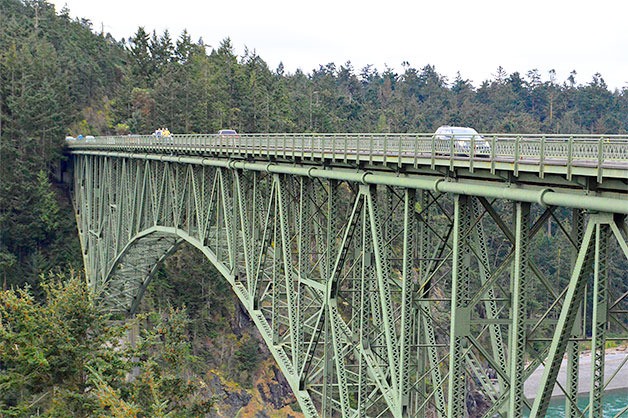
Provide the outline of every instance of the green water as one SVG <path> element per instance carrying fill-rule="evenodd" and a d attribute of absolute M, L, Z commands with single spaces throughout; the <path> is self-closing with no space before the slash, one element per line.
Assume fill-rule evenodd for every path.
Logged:
<path fill-rule="evenodd" d="M 616 416 L 628 405 L 628 390 L 620 390 L 607 393 L 604 397 L 604 404 L 603 408 L 604 412 L 604 418 L 612 418 Z M 565 399 L 553 399 L 550 403 L 547 411 L 546 418 L 563 418 L 565 415 Z M 582 412 L 587 405 L 589 401 L 588 397 L 585 395 L 578 398 L 578 406 Z M 622 418 L 628 418 L 628 410 L 621 415 Z M 588 408 L 584 416 L 588 418 Z M 524 417 L 528 417 L 527 413 Z"/>

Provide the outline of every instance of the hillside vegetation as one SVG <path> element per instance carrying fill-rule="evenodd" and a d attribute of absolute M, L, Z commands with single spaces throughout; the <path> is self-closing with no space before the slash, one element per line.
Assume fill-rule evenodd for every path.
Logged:
<path fill-rule="evenodd" d="M 44 0 L 0 0 L 0 278 L 3 290 L 0 296 L 0 416 L 192 416 L 208 412 L 214 416 L 233 416 L 236 412 L 274 411 L 281 416 L 296 416 L 293 398 L 224 280 L 197 253 L 185 247 L 169 259 L 152 285 L 139 320 L 145 336 L 137 347 L 117 346 L 128 325 L 113 325 L 92 303 L 79 274 L 82 262 L 68 191 L 50 180 L 49 171 L 62 157 L 65 135 L 149 133 L 162 125 L 174 133 L 214 132 L 225 127 L 244 132 L 432 132 L 441 124 L 472 126 L 482 132 L 555 133 L 628 133 L 628 88 L 610 91 L 599 73 L 587 81 L 579 81 L 575 70 L 566 81 L 531 70 L 509 73 L 501 67 L 477 87 L 461 76 L 449 81 L 431 65 L 415 68 L 405 62 L 402 73 L 370 66 L 356 70 L 350 63 L 327 63 L 309 71 L 286 72 L 282 65 L 273 70 L 250 48 L 238 57 L 228 36 L 214 49 L 186 32 L 176 35 L 140 27 L 124 41 L 94 31 L 90 20 L 71 19 L 68 10 L 59 11 Z M 133 371 L 134 380 L 125 379 Z"/>

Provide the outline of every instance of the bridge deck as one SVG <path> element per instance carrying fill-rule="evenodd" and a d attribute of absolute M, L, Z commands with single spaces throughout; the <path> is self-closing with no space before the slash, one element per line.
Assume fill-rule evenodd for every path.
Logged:
<path fill-rule="evenodd" d="M 502 171 L 508 171 L 518 176 L 519 172 L 537 173 L 541 178 L 549 174 L 563 175 L 569 180 L 574 176 L 596 177 L 599 184 L 603 178 L 628 179 L 628 136 L 570 136 L 508 135 L 488 134 L 483 136 L 483 141 L 491 145 L 480 153 L 476 141 L 458 142 L 439 140 L 428 134 L 247 134 L 243 135 L 176 135 L 166 138 L 158 138 L 149 135 L 115 136 L 98 137 L 90 142 L 72 141 L 67 144 L 73 149 L 125 150 L 135 152 L 164 152 L 169 153 L 270 159 L 330 162 L 364 166 L 381 165 L 394 168 L 467 169 L 471 172 L 478 170 L 486 170 L 493 174 Z"/>

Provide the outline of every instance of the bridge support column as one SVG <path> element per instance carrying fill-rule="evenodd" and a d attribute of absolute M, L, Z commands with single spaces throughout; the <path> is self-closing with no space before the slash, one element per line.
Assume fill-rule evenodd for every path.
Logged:
<path fill-rule="evenodd" d="M 530 204 L 518 202 L 515 205 L 515 251 L 513 263 L 513 273 L 511 279 L 511 301 L 510 356 L 510 365 L 509 369 L 510 375 L 510 386 L 509 417 L 517 417 L 522 416 L 524 395 L 523 391 L 525 378 L 524 374 L 525 364 L 526 332 L 525 321 L 527 317 L 527 300 L 526 289 L 529 253 L 528 249 L 530 214 Z"/>
<path fill-rule="evenodd" d="M 414 343 L 417 347 L 414 360 L 417 364 L 416 377 L 416 391 L 413 395 L 412 402 L 412 408 L 416 415 L 416 418 L 426 418 L 426 409 L 425 401 L 428 389 L 426 373 L 429 369 L 428 362 L 426 340 L 423 336 L 424 331 L 423 326 L 424 315 L 422 306 L 423 302 L 419 300 L 419 307 L 415 311 L 414 323 L 415 331 L 415 336 Z M 424 298 L 423 292 L 420 288 L 423 278 L 426 274 L 427 262 L 429 255 L 429 229 L 425 226 L 428 221 L 428 200 L 429 192 L 424 190 L 420 190 L 418 201 L 414 207 L 413 216 L 418 219 L 417 235 L 416 240 L 418 260 L 418 279 L 413 288 L 420 299 Z"/>
<path fill-rule="evenodd" d="M 467 382 L 465 366 L 465 358 L 470 332 L 470 313 L 469 304 L 470 266 L 471 256 L 469 244 L 469 235 L 471 227 L 471 215 L 472 211 L 471 198 L 463 195 L 454 195 L 454 226 L 453 249 L 452 284 L 450 331 L 448 412 L 449 417 L 467 417 L 466 401 L 467 395 Z"/>
<path fill-rule="evenodd" d="M 406 189 L 404 195 L 404 204 L 403 215 L 404 219 L 403 232 L 402 291 L 401 304 L 402 308 L 400 330 L 401 328 L 399 360 L 399 404 L 401 408 L 402 416 L 408 416 L 409 396 L 409 381 L 410 373 L 409 368 L 410 362 L 412 335 L 412 317 L 413 297 L 412 293 L 414 275 L 412 271 L 412 258 L 414 254 L 412 235 L 415 230 L 415 197 L 416 193 L 414 189 Z"/>
<path fill-rule="evenodd" d="M 438 199 L 443 196 L 435 195 L 428 191 L 422 190 L 421 195 L 419 212 L 416 216 L 420 219 L 419 230 L 419 279 L 417 296 L 419 299 L 418 308 L 417 341 L 423 342 L 417 350 L 419 354 L 419 373 L 421 386 L 424 390 L 420 390 L 417 408 L 422 414 L 426 415 L 430 405 L 434 408 L 437 417 L 443 417 L 447 415 L 447 407 L 444 382 L 446 378 L 442 377 L 441 369 L 443 362 L 439 353 L 434 321 L 434 313 L 436 306 L 428 301 L 433 291 L 433 275 L 439 267 L 441 258 L 448 247 L 450 237 L 454 227 L 453 222 L 449 223 L 445 232 L 438 235 L 431 226 L 432 218 L 430 214 L 434 207 L 439 207 Z M 427 380 L 429 374 L 431 385 Z M 431 388 L 429 393 L 427 388 Z"/>
<path fill-rule="evenodd" d="M 565 400 L 565 416 L 571 418 L 580 418 L 581 414 L 576 402 L 578 394 L 579 374 L 579 357 L 580 353 L 579 348 L 579 343 L 576 339 L 583 336 L 584 332 L 582 321 L 583 317 L 583 310 L 585 301 L 583 300 L 580 304 L 577 315 L 572 328 L 571 337 L 575 341 L 569 341 L 566 349 L 567 355 L 567 392 Z M 572 242 L 576 245 L 572 250 L 571 264 L 573 269 L 577 258 L 579 246 L 581 245 L 585 227 L 585 219 L 583 211 L 575 208 L 572 212 L 572 227 L 571 234 Z"/>
<path fill-rule="evenodd" d="M 333 279 L 334 257 L 336 254 L 336 245 L 335 240 L 338 222 L 337 215 L 338 196 L 337 194 L 338 182 L 334 180 L 328 180 L 326 184 L 327 197 L 326 204 L 326 213 L 327 219 L 325 241 L 325 251 L 322 251 L 323 257 L 323 275 L 324 285 L 327 287 Z M 323 377 L 322 400 L 322 416 L 332 416 L 332 409 L 334 397 L 334 360 L 332 328 L 330 313 L 328 308 L 329 298 L 329 294 L 326 294 L 324 304 L 324 351 L 323 360 L 324 364 Z"/>
<path fill-rule="evenodd" d="M 597 224 L 595 231 L 595 243 L 593 289 L 592 334 L 592 376 L 589 400 L 589 418 L 603 418 L 603 411 L 604 372 L 606 337 L 606 329 L 608 321 L 608 248 L 611 231 L 609 224 Z"/>
<path fill-rule="evenodd" d="M 372 292 L 373 279 L 375 275 L 372 248 L 372 240 L 370 235 L 367 231 L 368 223 L 365 222 L 366 216 L 366 208 L 361 208 L 361 217 L 362 221 L 355 227 L 360 229 L 360 242 L 363 254 L 362 263 L 360 270 L 360 304 L 359 345 L 360 350 L 358 366 L 359 367 L 358 394 L 358 417 L 367 417 L 367 409 L 369 396 L 370 396 L 368 383 L 368 363 L 366 357 L 367 350 L 371 350 L 371 335 L 372 331 L 371 322 L 371 312 L 370 295 Z"/>

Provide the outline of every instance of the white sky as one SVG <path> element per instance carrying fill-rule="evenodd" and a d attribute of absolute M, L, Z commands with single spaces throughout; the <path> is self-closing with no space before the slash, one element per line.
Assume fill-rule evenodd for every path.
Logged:
<path fill-rule="evenodd" d="M 556 70 L 556 82 L 563 83 L 573 69 L 577 71 L 576 83 L 589 84 L 594 73 L 599 72 L 611 90 L 628 86 L 628 0 L 358 0 L 105 0 L 49 0 L 59 11 L 66 4 L 72 17 L 89 18 L 98 32 L 102 26 L 117 39 L 128 38 L 142 25 L 147 32 L 169 30 L 173 40 L 186 28 L 195 42 L 199 37 L 216 49 L 224 38 L 230 37 L 236 53 L 242 55 L 245 47 L 256 52 L 274 71 L 282 61 L 287 72 L 293 73 L 298 67 L 306 73 L 333 61 L 338 67 L 350 60 L 357 75 L 366 64 L 371 64 L 381 73 L 387 66 L 401 73 L 403 60 L 418 69 L 428 64 L 434 65 L 438 73 L 453 81 L 458 71 L 477 88 L 483 80 L 493 79 L 499 65 L 509 74 L 518 70 L 524 77 L 530 69 L 538 69 L 544 80 L 549 80 L 549 70 Z"/>

